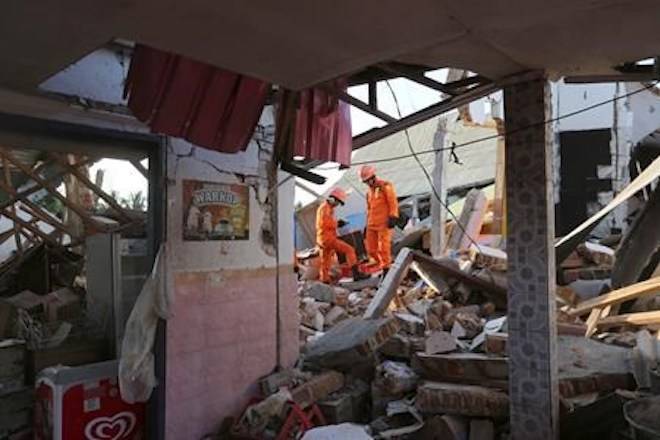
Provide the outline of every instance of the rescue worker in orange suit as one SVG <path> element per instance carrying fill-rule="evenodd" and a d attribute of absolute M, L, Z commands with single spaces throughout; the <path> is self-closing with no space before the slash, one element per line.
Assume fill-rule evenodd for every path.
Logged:
<path fill-rule="evenodd" d="M 365 165 L 360 170 L 360 179 L 369 187 L 367 195 L 367 216 L 365 238 L 365 248 L 370 259 L 376 261 L 385 274 L 388 271 L 392 262 L 391 250 L 392 230 L 399 219 L 399 210 L 397 197 L 392 183 L 377 178 L 374 166 Z"/>
<path fill-rule="evenodd" d="M 336 206 L 345 204 L 347 196 L 345 191 L 339 188 L 335 188 L 331 192 L 328 197 L 319 207 L 317 211 L 316 222 L 316 243 L 320 251 L 320 281 L 326 283 L 330 282 L 330 272 L 334 259 L 335 254 L 339 253 L 344 255 L 348 264 L 352 270 L 353 279 L 356 281 L 370 277 L 358 271 L 356 253 L 354 248 L 350 245 L 337 237 L 337 228 L 346 225 L 345 221 L 336 219 L 334 211 Z"/>

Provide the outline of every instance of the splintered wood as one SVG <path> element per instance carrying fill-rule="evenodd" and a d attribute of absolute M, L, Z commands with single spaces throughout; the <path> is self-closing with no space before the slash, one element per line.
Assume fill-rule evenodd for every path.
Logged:
<path fill-rule="evenodd" d="M 572 309 L 568 313 L 573 316 L 579 316 L 588 313 L 595 308 L 601 308 L 618 304 L 634 299 L 646 294 L 660 293 L 660 276 L 652 279 L 619 289 L 603 295 L 579 303 Z"/>

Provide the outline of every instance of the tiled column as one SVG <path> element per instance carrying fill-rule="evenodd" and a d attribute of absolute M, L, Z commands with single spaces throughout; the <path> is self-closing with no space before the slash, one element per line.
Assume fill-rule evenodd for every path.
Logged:
<path fill-rule="evenodd" d="M 545 440 L 558 438 L 558 407 L 555 310 L 554 297 L 555 286 L 554 219 L 554 208 L 552 184 L 552 133 L 551 124 L 542 123 L 550 118 L 550 90 L 546 79 L 539 74 L 538 78 L 505 87 L 506 160 L 508 283 L 509 381 L 512 440 Z"/>

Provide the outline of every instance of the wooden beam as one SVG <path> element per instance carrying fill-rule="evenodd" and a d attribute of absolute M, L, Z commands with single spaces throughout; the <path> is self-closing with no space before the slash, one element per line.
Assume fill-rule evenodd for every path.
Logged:
<path fill-rule="evenodd" d="M 67 228 L 55 217 L 51 214 L 47 212 L 38 205 L 30 200 L 28 197 L 21 197 L 15 202 L 19 202 L 27 206 L 29 210 L 22 206 L 21 209 L 33 217 L 50 225 L 61 232 L 68 234 L 73 239 L 80 239 Z M 10 191 L 5 183 L 0 182 L 0 188 L 8 192 Z M 16 210 L 11 211 L 16 215 Z"/>
<path fill-rule="evenodd" d="M 368 101 L 369 107 L 373 110 L 378 110 L 378 102 L 377 95 L 378 97 L 377 86 L 377 82 L 375 81 L 370 81 L 368 84 Z"/>
<path fill-rule="evenodd" d="M 601 83 L 624 82 L 647 82 L 656 81 L 659 79 L 657 74 L 651 72 L 649 73 L 629 73 L 597 75 L 569 76 L 564 78 L 564 82 L 567 84 L 582 84 Z"/>
<path fill-rule="evenodd" d="M 599 320 L 597 326 L 600 328 L 604 328 L 630 325 L 635 326 L 643 326 L 660 324 L 660 311 L 652 311 L 648 312 L 642 312 L 610 316 Z"/>
<path fill-rule="evenodd" d="M 81 241 L 81 237 L 77 236 L 67 227 L 56 218 L 42 209 L 28 199 L 20 201 L 27 206 L 21 206 L 22 210 L 36 219 L 50 225 L 55 229 L 62 233 L 69 235 L 72 241 Z"/>
<path fill-rule="evenodd" d="M 8 230 L 1 233 L 0 234 L 0 245 L 1 245 L 15 234 L 13 228 L 8 229 Z"/>
<path fill-rule="evenodd" d="M 33 244 L 37 244 L 40 243 L 40 240 L 32 234 L 27 231 L 23 228 L 19 226 L 19 231 L 29 242 Z"/>
<path fill-rule="evenodd" d="M 4 173 L 4 182 L 3 189 L 8 193 L 8 197 L 12 197 L 15 193 L 11 179 L 11 172 L 10 168 L 9 163 L 6 158 L 2 158 L 3 169 Z M 23 247 L 21 241 L 21 235 L 17 226 L 14 221 L 13 225 L 16 248 L 17 251 L 20 255 L 23 251 Z M 16 213 L 15 205 L 12 204 L 10 208 L 14 216 Z"/>
<path fill-rule="evenodd" d="M 0 204 L 0 211 L 12 205 L 21 199 L 26 198 L 34 193 L 44 189 L 41 185 L 35 183 L 35 185 L 25 190 L 16 193 L 11 199 Z M 46 182 L 51 183 L 55 180 L 61 178 L 69 173 L 65 171 L 61 171 L 56 173 L 49 177 L 44 179 Z M 93 159 L 86 159 L 71 165 L 75 167 L 79 167 L 87 164 L 93 161 Z M 38 170 L 42 169 L 44 165 L 38 165 L 32 172 L 38 174 Z"/>
<path fill-rule="evenodd" d="M 354 97 L 344 91 L 332 91 L 325 89 L 338 97 L 341 100 L 365 112 L 386 122 L 391 123 L 398 121 L 398 118 L 393 117 L 388 114 L 377 109 L 372 108 L 370 105 Z"/>
<path fill-rule="evenodd" d="M 572 316 L 579 316 L 588 313 L 593 309 L 620 304 L 629 300 L 634 299 L 646 294 L 656 293 L 660 293 L 660 277 L 656 277 L 651 279 L 619 289 L 613 291 L 579 303 L 567 313 Z"/>
<path fill-rule="evenodd" d="M 115 199 L 100 188 L 94 183 L 78 169 L 72 166 L 61 154 L 55 153 L 51 153 L 50 156 L 66 169 L 82 183 L 89 188 L 98 196 L 108 203 L 108 205 L 127 221 L 132 221 L 133 217 L 128 214 L 125 210 Z"/>
<path fill-rule="evenodd" d="M 353 138 L 353 150 L 356 150 L 398 132 L 411 127 L 441 114 L 449 111 L 478 99 L 482 98 L 497 91 L 501 88 L 501 84 L 491 83 L 483 85 L 477 86 L 462 94 L 453 96 L 438 103 L 425 108 L 380 128 L 373 129 Z"/>
<path fill-rule="evenodd" d="M 30 223 L 25 221 L 18 216 L 11 213 L 9 209 L 4 209 L 1 214 L 8 217 L 18 224 L 22 227 L 28 230 L 45 241 L 55 246 L 61 246 L 58 242 L 49 235 L 42 231 L 36 226 Z"/>
<path fill-rule="evenodd" d="M 97 228 L 104 230 L 105 227 L 92 219 L 86 211 L 76 203 L 68 199 L 58 192 L 54 186 L 45 179 L 36 174 L 27 166 L 18 160 L 5 148 L 0 148 L 0 157 L 5 157 L 10 162 L 33 180 L 40 185 L 49 193 L 65 205 L 69 209 L 70 209 L 85 221 Z"/>
<path fill-rule="evenodd" d="M 142 165 L 139 161 L 135 160 L 131 160 L 130 163 L 147 179 L 149 179 L 149 171 L 144 167 Z"/>
<path fill-rule="evenodd" d="M 451 96 L 458 94 L 456 90 L 441 83 L 425 76 L 423 72 L 413 70 L 405 67 L 405 66 L 394 63 L 385 63 L 378 65 L 378 68 L 390 73 L 394 74 L 435 90 Z"/>

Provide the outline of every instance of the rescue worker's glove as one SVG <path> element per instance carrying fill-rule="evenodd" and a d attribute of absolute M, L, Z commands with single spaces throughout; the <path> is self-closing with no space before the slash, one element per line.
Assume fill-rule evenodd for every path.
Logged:
<path fill-rule="evenodd" d="M 390 216 L 388 219 L 388 228 L 393 228 L 396 226 L 398 219 L 397 217 Z"/>
<path fill-rule="evenodd" d="M 348 224 L 348 222 L 342 219 L 338 219 L 337 224 L 339 228 L 341 228 Z"/>

